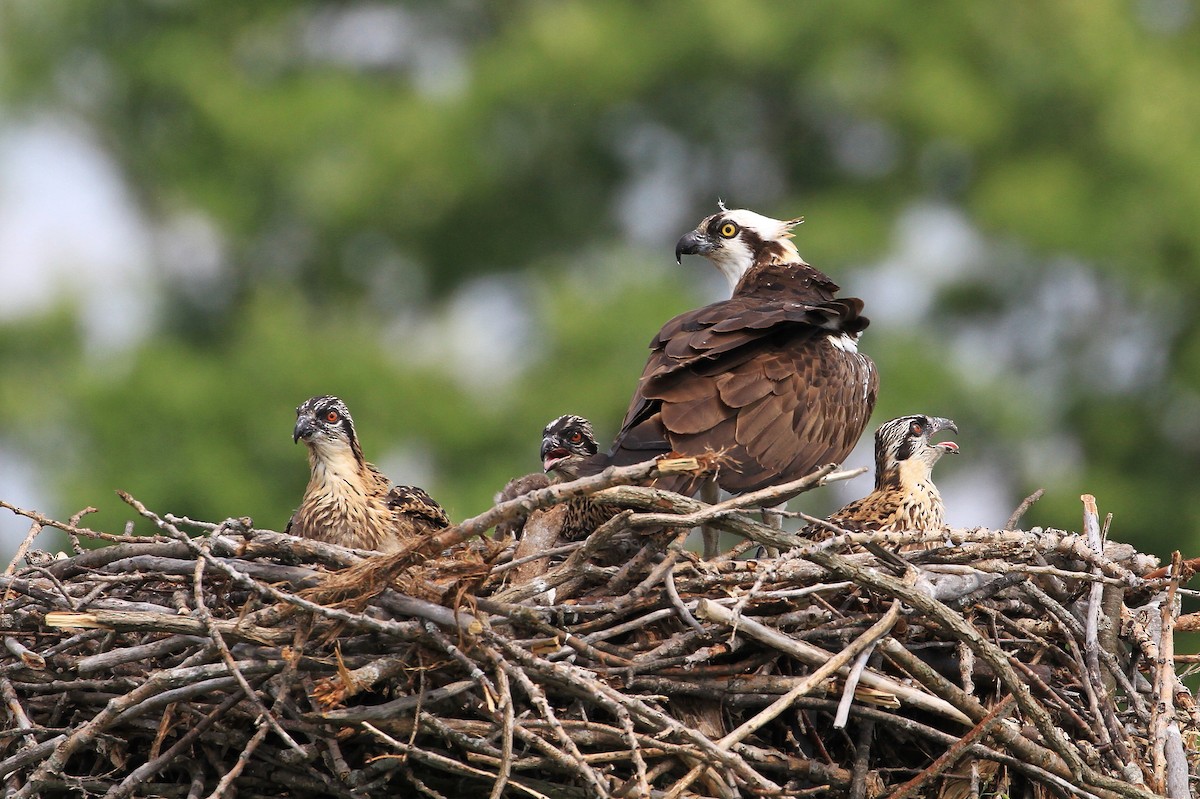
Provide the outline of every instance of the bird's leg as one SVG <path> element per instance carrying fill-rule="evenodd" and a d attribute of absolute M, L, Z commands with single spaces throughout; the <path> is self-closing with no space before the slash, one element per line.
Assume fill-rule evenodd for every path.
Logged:
<path fill-rule="evenodd" d="M 787 502 L 785 501 L 773 507 L 764 507 L 760 508 L 761 517 L 764 524 L 777 530 L 782 530 L 783 526 L 783 517 L 782 513 L 786 508 Z M 779 550 L 774 547 L 764 547 L 764 556 L 773 558 L 779 556 Z"/>
<path fill-rule="evenodd" d="M 719 531 L 714 527 L 706 524 L 701 526 L 701 531 L 703 542 L 703 555 L 706 560 L 716 557 L 719 553 Z M 704 481 L 701 487 L 700 494 L 701 500 L 709 505 L 716 504 L 719 498 L 719 489 L 715 480 L 710 478 Z"/>

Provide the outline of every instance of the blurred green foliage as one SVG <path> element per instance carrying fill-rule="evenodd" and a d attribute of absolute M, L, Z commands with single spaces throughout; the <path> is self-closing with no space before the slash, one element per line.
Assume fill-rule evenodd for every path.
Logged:
<path fill-rule="evenodd" d="M 652 333 L 672 314 L 714 297 L 716 284 L 669 263 L 673 241 L 713 208 L 715 197 L 769 214 L 809 216 L 797 238 L 804 256 L 847 285 L 894 249 L 905 211 L 919 205 L 960 211 L 986 244 L 968 267 L 949 275 L 914 269 L 906 292 L 871 295 L 867 313 L 925 296 L 930 308 L 868 331 L 862 347 L 876 358 L 884 380 L 876 421 L 917 410 L 955 417 L 963 431 L 963 454 L 946 473 L 987 461 L 1010 479 L 1011 504 L 1039 485 L 1050 490 L 1026 521 L 1075 529 L 1083 490 L 1118 515 L 1113 534 L 1158 551 L 1195 548 L 1200 521 L 1200 352 L 1193 309 L 1200 279 L 1200 21 L 1185 0 L 997 3 L 669 2 L 230 2 L 52 3 L 12 0 L 0 30 L 0 99 L 11 112 L 60 113 L 87 121 L 127 178 L 152 226 L 195 212 L 211 219 L 223 241 L 220 286 L 188 291 L 162 269 L 166 312 L 154 336 L 120 358 L 87 357 L 70 308 L 0 328 L 6 432 L 57 484 L 63 508 L 102 505 L 98 526 L 117 527 L 131 514 L 107 498 L 120 486 L 155 508 L 212 519 L 248 514 L 267 527 L 283 525 L 306 480 L 303 451 L 289 441 L 293 406 L 314 393 L 339 393 L 353 409 L 369 458 L 414 451 L 431 465 L 430 488 L 457 518 L 480 511 L 508 477 L 534 469 L 540 425 L 566 410 L 587 414 L 610 436 L 621 417 Z M 474 380 L 436 339 L 466 325 L 485 338 L 509 329 L 480 303 L 474 316 L 450 313 L 466 285 L 487 291 L 487 275 L 505 275 L 529 319 L 516 382 Z M 1101 298 L 1085 307 L 1055 280 L 1081 263 Z M 1149 364 L 1130 381 L 1111 379 L 1131 357 Z"/>

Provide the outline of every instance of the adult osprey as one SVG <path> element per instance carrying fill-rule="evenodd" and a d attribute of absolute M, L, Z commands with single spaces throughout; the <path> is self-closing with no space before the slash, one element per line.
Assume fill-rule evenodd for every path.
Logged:
<path fill-rule="evenodd" d="M 930 437 L 943 430 L 958 431 L 953 420 L 923 415 L 912 415 L 891 420 L 880 426 L 875 435 L 875 455 L 876 463 L 875 488 L 870 494 L 846 505 L 828 517 L 828 521 L 851 532 L 867 532 L 940 531 L 946 529 L 944 505 L 939 492 L 932 479 L 932 468 L 944 454 L 956 454 L 959 447 L 951 441 L 932 442 Z M 829 537 L 829 531 L 814 528 L 809 530 L 817 540 Z"/>
<path fill-rule="evenodd" d="M 723 451 L 730 463 L 716 475 L 720 488 L 740 494 L 797 479 L 820 465 L 843 461 L 860 437 L 875 403 L 879 379 L 872 361 L 857 351 L 858 338 L 868 324 L 859 298 L 835 299 L 839 287 L 827 276 L 804 261 L 793 246 L 791 229 L 802 220 L 779 221 L 747 210 L 728 210 L 723 207 L 678 241 L 675 257 L 693 253 L 707 257 L 734 286 L 731 298 L 679 315 L 665 324 L 650 344 L 651 352 L 615 443 L 599 465 L 635 463 L 672 451 L 684 455 Z M 683 477 L 658 484 L 690 494 L 698 489 L 700 479 Z"/>
<path fill-rule="evenodd" d="M 297 407 L 297 420 L 293 431 L 294 441 L 303 440 L 309 451 L 310 478 L 300 506 L 285 529 L 295 535 L 354 548 L 394 552 L 417 537 L 448 526 L 450 522 L 444 510 L 422 488 L 410 486 L 392 486 L 390 480 L 364 458 L 351 415 L 343 400 L 333 396 L 316 396 Z"/>

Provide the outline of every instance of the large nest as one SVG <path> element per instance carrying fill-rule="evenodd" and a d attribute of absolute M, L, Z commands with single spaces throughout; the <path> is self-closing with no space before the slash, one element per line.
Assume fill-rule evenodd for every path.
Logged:
<path fill-rule="evenodd" d="M 128 499 L 162 534 L 154 537 L 110 535 L 7 507 L 76 538 L 77 555 L 56 559 L 21 553 L 31 565 L 6 574 L 0 691 L 6 710 L 0 772 L 11 796 L 195 797 L 734 796 L 1190 796 L 1200 719 L 1174 668 L 1172 637 L 1180 572 L 1102 538 L 1094 508 L 1085 511 L 1084 533 L 977 529 L 938 534 L 836 534 L 820 543 L 761 524 L 742 500 L 717 506 L 626 484 L 653 474 L 649 467 L 629 467 L 507 501 L 404 554 L 376 557 L 253 528 L 246 520 L 207 524 L 155 513 Z M 514 560 L 514 545 L 479 538 L 494 525 L 583 494 L 628 508 L 585 539 Z M 684 528 L 701 522 L 785 552 L 781 557 L 699 559 L 683 548 Z M 107 546 L 84 551 L 83 537 L 106 539 Z"/>

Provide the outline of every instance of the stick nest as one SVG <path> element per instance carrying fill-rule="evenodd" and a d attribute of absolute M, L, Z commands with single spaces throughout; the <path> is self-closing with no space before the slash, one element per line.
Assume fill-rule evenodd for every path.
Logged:
<path fill-rule="evenodd" d="M 246 520 L 207 524 L 155 513 L 128 499 L 162 534 L 150 537 L 108 535 L 5 506 L 76 538 L 77 555 L 56 558 L 33 552 L 3 577 L 1 692 L 5 707 L 0 773 L 10 796 L 197 797 L 442 797 L 1035 796 L 1110 797 L 1186 796 L 1196 771 L 1200 716 L 1174 670 L 1172 638 L 1181 568 L 1166 569 L 1127 546 L 1099 543 L 1094 514 L 1084 513 L 1085 533 L 973 529 L 940 534 L 837 534 L 820 542 L 762 525 L 738 500 L 716 506 L 623 483 L 650 475 L 625 469 L 506 501 L 409 552 L 381 558 L 255 528 Z M 584 495 L 626 508 L 585 539 L 523 556 L 517 543 L 479 536 L 520 516 L 553 521 L 551 507 Z M 704 562 L 683 548 L 684 528 L 702 520 L 752 543 L 785 547 L 777 558 L 730 554 Z M 106 540 L 96 550 L 77 547 L 84 536 Z"/>

